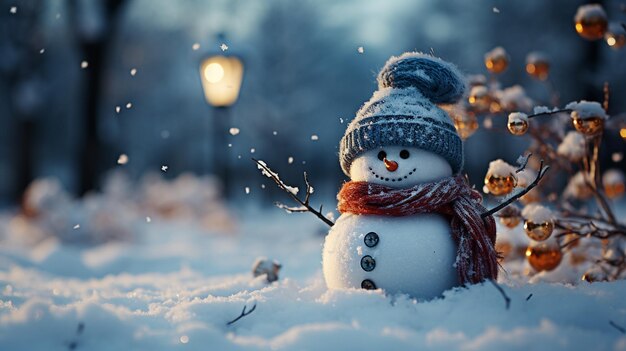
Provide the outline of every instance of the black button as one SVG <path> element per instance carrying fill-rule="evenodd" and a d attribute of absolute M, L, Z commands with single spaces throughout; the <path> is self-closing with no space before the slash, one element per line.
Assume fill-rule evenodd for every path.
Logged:
<path fill-rule="evenodd" d="M 364 289 L 369 290 L 373 290 L 377 289 L 377 288 L 375 284 L 372 280 L 366 279 L 362 281 L 361 286 Z"/>
<path fill-rule="evenodd" d="M 361 268 L 364 270 L 369 272 L 370 271 L 374 270 L 376 263 L 374 259 L 371 256 L 367 255 L 361 258 Z"/>
<path fill-rule="evenodd" d="M 374 232 L 369 232 L 364 238 L 364 242 L 367 247 L 373 247 L 377 245 L 379 241 L 379 236 Z"/>

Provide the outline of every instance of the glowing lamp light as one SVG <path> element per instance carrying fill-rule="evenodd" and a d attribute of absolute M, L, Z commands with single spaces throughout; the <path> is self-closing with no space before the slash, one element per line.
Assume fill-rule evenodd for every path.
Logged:
<path fill-rule="evenodd" d="M 243 65 L 240 59 L 234 56 L 225 56 L 219 55 L 209 57 L 202 62 L 200 68 L 200 74 L 205 97 L 208 103 L 215 107 L 226 107 L 234 104 L 238 98 L 243 76 Z"/>

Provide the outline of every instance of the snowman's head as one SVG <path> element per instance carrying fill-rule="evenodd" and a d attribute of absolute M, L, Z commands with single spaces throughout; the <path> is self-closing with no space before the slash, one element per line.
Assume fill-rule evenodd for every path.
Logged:
<path fill-rule="evenodd" d="M 454 65 L 429 55 L 411 52 L 389 59 L 377 77 L 379 88 L 359 110 L 355 118 L 350 122 L 340 143 L 339 156 L 342 170 L 355 181 L 362 180 L 398 187 L 404 187 L 435 180 L 460 172 L 463 166 L 463 144 L 448 113 L 449 108 L 462 99 L 465 89 L 465 81 L 463 76 Z"/>
<path fill-rule="evenodd" d="M 364 181 L 388 186 L 396 188 L 407 188 L 422 183 L 432 182 L 452 175 L 453 173 L 451 166 L 444 158 L 432 152 L 414 147 L 389 146 L 376 149 L 365 152 L 356 158 L 353 162 L 350 169 L 350 177 L 352 181 Z"/>

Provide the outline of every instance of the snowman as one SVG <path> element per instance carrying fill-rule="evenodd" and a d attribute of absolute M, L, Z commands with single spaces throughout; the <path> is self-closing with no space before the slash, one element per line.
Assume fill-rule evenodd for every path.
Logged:
<path fill-rule="evenodd" d="M 338 195 L 340 216 L 326 237 L 323 250 L 323 273 L 328 288 L 348 288 L 381 289 L 390 294 L 403 293 L 419 299 L 431 299 L 454 287 L 497 278 L 497 255 L 495 249 L 495 224 L 492 216 L 482 217 L 481 195 L 470 187 L 465 177 L 460 173 L 463 165 L 463 145 L 446 110 L 463 98 L 465 87 L 464 78 L 454 65 L 426 54 L 410 52 L 389 59 L 377 77 L 379 88 L 360 109 L 341 140 L 339 157 L 342 169 L 351 180 L 344 184 Z"/>

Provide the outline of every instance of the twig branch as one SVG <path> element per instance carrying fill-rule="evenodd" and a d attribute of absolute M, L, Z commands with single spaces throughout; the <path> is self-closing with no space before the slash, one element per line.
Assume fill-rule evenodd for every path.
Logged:
<path fill-rule="evenodd" d="M 246 311 L 247 306 L 245 304 L 242 311 L 240 315 L 236 318 L 227 323 L 227 325 L 231 325 L 233 324 L 242 318 L 250 314 L 255 310 L 257 306 L 256 303 L 255 303 L 252 308 L 248 311 Z"/>
<path fill-rule="evenodd" d="M 306 172 L 304 174 L 304 178 L 306 186 L 306 194 L 304 200 L 300 199 L 294 192 L 287 188 L 287 187 L 277 175 L 277 174 L 270 169 L 266 164 L 256 159 L 252 158 L 259 168 L 263 170 L 265 175 L 271 178 L 276 183 L 278 187 L 284 191 L 295 201 L 301 205 L 301 207 L 289 207 L 280 203 L 276 203 L 276 206 L 289 212 L 310 212 L 330 227 L 334 226 L 334 222 L 324 216 L 321 212 L 322 207 L 320 205 L 320 211 L 315 210 L 309 203 L 310 196 L 313 191 L 313 189 L 309 182 Z"/>
<path fill-rule="evenodd" d="M 521 156 L 520 157 L 518 160 L 519 167 L 518 168 L 515 172 L 518 173 L 522 172 L 526 167 L 529 159 L 532 154 L 533 153 L 528 153 L 527 155 Z"/>
<path fill-rule="evenodd" d="M 533 118 L 546 115 L 551 115 L 561 113 L 568 113 L 572 112 L 572 109 L 557 109 L 559 110 L 547 111 L 544 112 L 528 115 L 527 118 Z"/>
<path fill-rule="evenodd" d="M 534 181 L 525 188 L 509 198 L 505 201 L 501 203 L 497 206 L 481 214 L 481 217 L 484 218 L 492 215 L 514 202 L 526 194 L 535 187 L 536 187 L 546 173 L 550 168 L 550 166 L 544 166 L 544 162 L 545 161 L 541 160 L 540 167 L 536 177 Z"/>
<path fill-rule="evenodd" d="M 488 280 L 500 293 L 504 299 L 505 301 L 505 306 L 507 310 L 509 309 L 511 301 L 510 297 L 508 296 L 504 290 L 498 283 L 491 279 L 488 279 Z"/>

